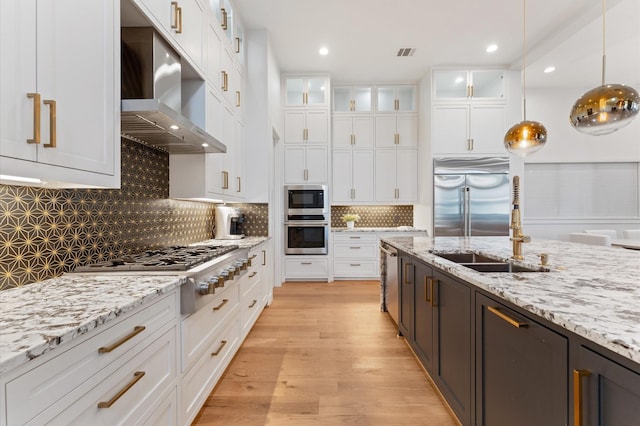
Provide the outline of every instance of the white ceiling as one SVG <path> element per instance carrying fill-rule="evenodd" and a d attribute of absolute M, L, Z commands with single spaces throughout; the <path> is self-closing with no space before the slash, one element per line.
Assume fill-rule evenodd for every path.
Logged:
<path fill-rule="evenodd" d="M 236 0 L 234 4 L 248 29 L 267 29 L 281 72 L 328 72 L 334 82 L 382 82 L 418 80 L 433 66 L 495 66 L 522 69 L 523 2 L 516 0 L 406 0 L 389 1 L 370 0 Z M 601 78 L 602 42 L 602 0 L 531 0 L 526 4 L 527 86 L 559 86 L 590 87 L 599 85 Z M 628 84 L 640 91 L 640 0 L 608 0 L 606 17 L 607 82 Z M 416 51 L 414 57 L 397 57 L 396 52 L 403 47 L 414 47 Z M 484 48 L 492 43 L 498 44 L 498 51 L 488 55 Z M 321 57 L 317 51 L 322 45 L 330 48 L 329 56 Z M 556 65 L 556 72 L 545 75 L 542 71 L 548 65 Z"/>

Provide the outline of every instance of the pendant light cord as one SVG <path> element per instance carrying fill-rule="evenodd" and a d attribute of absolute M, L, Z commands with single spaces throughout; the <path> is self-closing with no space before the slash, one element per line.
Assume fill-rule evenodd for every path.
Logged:
<path fill-rule="evenodd" d="M 603 46 L 602 69 L 602 86 L 606 85 L 605 84 L 606 62 L 606 40 L 605 36 L 606 30 L 606 24 L 605 20 L 606 10 L 606 0 L 602 0 L 602 13 L 603 17 L 602 24 L 603 42 Z"/>
<path fill-rule="evenodd" d="M 523 104 L 523 121 L 526 121 L 526 0 L 523 0 L 523 49 L 522 72 L 522 82 Z"/>

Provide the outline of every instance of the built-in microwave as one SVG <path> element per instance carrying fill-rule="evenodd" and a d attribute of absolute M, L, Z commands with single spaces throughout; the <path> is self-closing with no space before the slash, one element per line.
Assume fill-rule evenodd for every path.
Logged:
<path fill-rule="evenodd" d="M 294 222 L 285 222 L 285 254 L 290 255 L 304 255 L 308 254 L 321 255 L 328 253 L 328 222 L 306 221 L 298 221 Z"/>
<path fill-rule="evenodd" d="M 285 220 L 323 220 L 328 214 L 329 210 L 327 190 L 327 185 L 289 185 L 284 187 L 285 213 Z"/>

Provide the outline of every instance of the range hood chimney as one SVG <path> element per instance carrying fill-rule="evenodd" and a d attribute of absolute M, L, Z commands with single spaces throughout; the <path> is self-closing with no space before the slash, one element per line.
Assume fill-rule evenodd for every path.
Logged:
<path fill-rule="evenodd" d="M 181 114 L 182 105 L 181 84 L 181 68 L 180 57 L 162 38 L 153 28 L 137 27 L 133 28 L 121 28 L 121 53 L 122 57 L 121 94 L 121 133 L 124 138 L 157 147 L 170 153 L 183 154 L 222 153 L 226 152 L 226 146 Z"/>

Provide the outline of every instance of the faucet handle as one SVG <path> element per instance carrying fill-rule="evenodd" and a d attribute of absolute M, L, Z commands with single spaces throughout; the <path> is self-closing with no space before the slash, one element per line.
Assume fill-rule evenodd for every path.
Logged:
<path fill-rule="evenodd" d="M 546 266 L 548 264 L 548 260 L 549 256 L 547 253 L 541 253 L 537 256 L 540 257 L 540 262 L 542 266 Z"/>
<path fill-rule="evenodd" d="M 529 236 L 521 236 L 522 240 L 521 240 L 523 243 L 527 243 L 531 242 L 531 237 Z"/>

